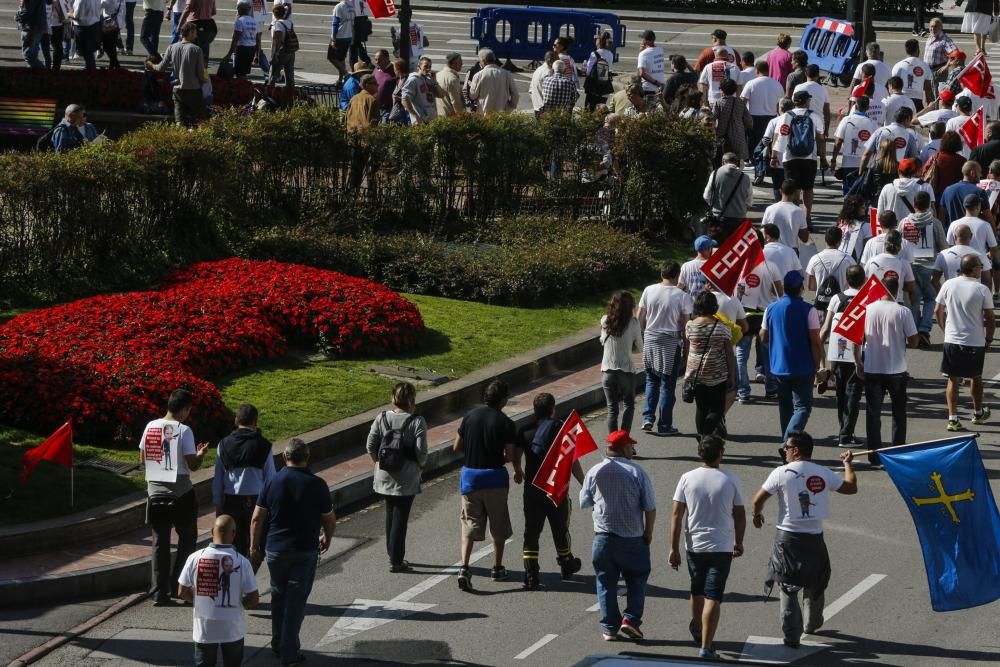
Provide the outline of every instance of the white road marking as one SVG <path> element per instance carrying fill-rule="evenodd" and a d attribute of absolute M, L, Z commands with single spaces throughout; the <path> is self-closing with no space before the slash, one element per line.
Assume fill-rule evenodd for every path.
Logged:
<path fill-rule="evenodd" d="M 525 659 L 539 649 L 559 636 L 556 634 L 546 634 L 546 635 L 514 657 L 515 660 L 521 660 Z"/>
<path fill-rule="evenodd" d="M 457 562 L 451 566 L 441 569 L 439 574 L 428 578 L 393 598 L 392 602 L 407 602 L 422 593 L 426 591 L 456 574 L 462 563 Z M 472 554 L 470 558 L 470 564 L 478 561 L 492 552 L 492 546 L 490 545 L 482 548 Z M 508 539 L 504 544 L 509 544 L 513 539 Z"/>
<path fill-rule="evenodd" d="M 824 609 L 824 621 L 827 621 L 878 583 L 887 576 L 883 574 L 871 574 L 840 597 Z"/>

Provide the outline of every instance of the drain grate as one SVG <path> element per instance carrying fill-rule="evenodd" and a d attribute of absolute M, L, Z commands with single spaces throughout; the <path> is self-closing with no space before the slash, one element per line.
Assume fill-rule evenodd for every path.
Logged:
<path fill-rule="evenodd" d="M 139 467 L 137 463 L 131 463 L 103 457 L 94 457 L 78 463 L 78 467 L 85 467 L 94 468 L 121 475 L 127 475 L 135 470 Z"/>

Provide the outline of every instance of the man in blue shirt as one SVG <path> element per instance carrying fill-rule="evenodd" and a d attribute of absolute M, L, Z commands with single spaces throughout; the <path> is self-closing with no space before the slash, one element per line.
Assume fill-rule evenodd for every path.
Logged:
<path fill-rule="evenodd" d="M 272 453 L 272 444 L 262 435 L 257 427 L 258 411 L 255 406 L 245 403 L 238 407 L 235 418 L 236 429 L 218 443 L 212 490 L 216 516 L 229 515 L 235 520 L 237 531 L 233 546 L 240 555 L 248 556 L 250 523 L 256 500 L 264 486 L 276 475 Z"/>
<path fill-rule="evenodd" d="M 87 115 L 84 107 L 78 104 L 71 104 L 66 107 L 64 118 L 53 130 L 51 138 L 53 149 L 57 152 L 67 152 L 94 141 L 98 136 L 95 127 L 86 120 Z"/>
<path fill-rule="evenodd" d="M 987 192 L 979 188 L 978 184 L 982 176 L 982 169 L 978 163 L 970 160 L 965 163 L 962 168 L 963 180 L 946 187 L 942 194 L 939 206 L 943 213 L 942 222 L 947 230 L 950 223 L 966 215 L 964 201 L 969 194 L 974 194 L 980 197 L 982 203 L 980 209 L 983 213 L 983 218 L 989 220 L 990 203 Z"/>
<path fill-rule="evenodd" d="M 346 78 L 340 92 L 340 106 L 341 110 L 346 112 L 349 106 L 351 98 L 361 92 L 362 88 L 360 81 L 363 76 L 372 74 L 371 68 L 362 62 L 358 62 L 354 65 L 352 74 Z"/>
<path fill-rule="evenodd" d="M 266 557 L 271 580 L 272 649 L 278 656 L 283 666 L 304 664 L 305 658 L 300 652 L 299 630 L 304 619 L 305 605 L 311 590 L 320 554 L 328 549 L 336 528 L 336 518 L 327 484 L 308 469 L 309 447 L 298 438 L 290 440 L 283 453 L 285 466 L 261 491 L 252 519 L 252 533 L 250 546 L 251 562 L 257 569 L 264 558 L 261 547 L 264 537 L 264 527 L 268 525 Z"/>
<path fill-rule="evenodd" d="M 582 484 L 579 503 L 582 508 L 592 507 L 595 536 L 592 551 L 603 640 L 612 641 L 620 634 L 634 640 L 643 639 L 641 627 L 645 598 L 645 590 L 651 567 L 649 546 L 652 540 L 656 514 L 655 496 L 651 480 L 643 469 L 633 462 L 635 441 L 623 429 L 609 434 L 605 459 L 589 470 Z M 627 588 L 626 607 L 623 618 L 617 602 L 617 585 L 619 578 L 624 578 Z"/>
<path fill-rule="evenodd" d="M 802 299 L 803 279 L 801 272 L 795 270 L 787 272 L 783 279 L 784 297 L 768 306 L 761 325 L 760 339 L 768 345 L 771 372 L 777 381 L 780 424 L 783 440 L 787 440 L 790 433 L 804 431 L 812 409 L 814 378 L 822 360 L 822 346 L 819 334 L 820 325 L 817 310 Z"/>

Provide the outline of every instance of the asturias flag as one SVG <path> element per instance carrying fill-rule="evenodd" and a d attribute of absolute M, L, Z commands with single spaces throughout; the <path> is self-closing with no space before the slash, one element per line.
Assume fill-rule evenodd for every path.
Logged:
<path fill-rule="evenodd" d="M 73 468 L 72 437 L 72 427 L 70 421 L 66 423 L 40 445 L 25 452 L 21 459 L 23 468 L 20 478 L 25 483 L 40 461 L 47 460 L 55 462 L 67 467 Z"/>
<path fill-rule="evenodd" d="M 597 444 L 574 409 L 566 420 L 548 451 L 532 483 L 537 488 L 544 492 L 555 505 L 559 506 L 567 496 L 573 463 L 587 454 L 597 450 Z"/>
<path fill-rule="evenodd" d="M 885 450 L 879 455 L 886 471 L 900 492 L 911 513 L 919 537 L 924 558 L 932 605 L 934 611 L 950 611 L 983 605 L 1000 599 L 1000 518 L 976 441 L 976 434 Z"/>

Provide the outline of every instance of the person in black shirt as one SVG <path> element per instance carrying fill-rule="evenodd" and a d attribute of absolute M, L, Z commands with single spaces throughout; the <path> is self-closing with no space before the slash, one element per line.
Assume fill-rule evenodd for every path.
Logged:
<path fill-rule="evenodd" d="M 980 164 L 983 174 L 987 174 L 994 160 L 1000 159 L 1000 122 L 993 122 L 988 124 L 986 128 L 986 143 L 972 149 L 969 160 L 977 162 Z"/>
<path fill-rule="evenodd" d="M 535 417 L 533 422 L 521 428 L 518 433 L 514 457 L 515 462 L 519 462 L 523 451 L 525 458 L 525 480 L 523 498 L 525 522 L 523 538 L 523 557 L 525 572 L 525 589 L 536 591 L 539 587 L 539 538 L 546 520 L 548 520 L 557 552 L 557 561 L 560 566 L 562 579 L 567 579 L 582 568 L 581 560 L 573 555 L 568 525 L 570 509 L 568 497 L 558 507 L 539 489 L 531 484 L 562 426 L 562 420 L 554 419 L 555 399 L 550 393 L 541 393 L 534 397 L 533 406 Z M 575 460 L 571 470 L 577 481 L 582 483 L 584 477 L 581 464 Z"/>
<path fill-rule="evenodd" d="M 683 55 L 673 55 L 670 57 L 672 74 L 667 80 L 663 89 L 663 103 L 668 106 L 672 104 L 677 96 L 682 86 L 688 86 L 692 91 L 696 90 L 698 75 L 691 69 Z"/>
<path fill-rule="evenodd" d="M 494 561 L 491 576 L 494 581 L 505 581 L 509 575 L 502 563 L 505 542 L 513 533 L 507 504 L 509 477 L 505 466 L 507 461 L 513 462 L 515 483 L 520 484 L 524 477 L 519 460 L 514 458 L 514 445 L 517 434 L 514 422 L 502 412 L 509 396 L 509 390 L 506 383 L 496 380 L 489 384 L 485 392 L 485 406 L 475 408 L 466 415 L 459 427 L 453 450 L 464 454 L 464 462 L 460 478 L 462 505 L 461 565 L 458 576 L 459 589 L 467 591 L 472 589 L 471 576 L 468 566 L 474 542 L 483 541 L 488 522 L 493 545 Z"/>

